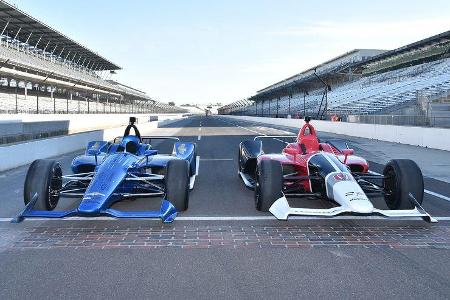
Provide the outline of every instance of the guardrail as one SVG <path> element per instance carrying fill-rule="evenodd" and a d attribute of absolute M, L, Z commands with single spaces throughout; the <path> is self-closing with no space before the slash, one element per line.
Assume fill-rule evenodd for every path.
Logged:
<path fill-rule="evenodd" d="M 450 127 L 450 117 L 444 116 L 433 116 L 429 117 L 425 116 L 409 115 L 347 115 L 347 122 L 358 123 L 388 125 L 413 126 L 420 126 L 443 127 Z"/>

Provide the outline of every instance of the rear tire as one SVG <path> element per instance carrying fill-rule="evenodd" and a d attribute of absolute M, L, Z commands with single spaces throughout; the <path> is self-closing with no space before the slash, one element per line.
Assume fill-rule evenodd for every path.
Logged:
<path fill-rule="evenodd" d="M 167 169 L 165 179 L 166 199 L 172 203 L 175 207 L 178 212 L 187 210 L 188 206 L 189 198 L 189 165 L 188 161 L 184 160 L 180 160 L 170 160 L 167 164 Z"/>
<path fill-rule="evenodd" d="M 62 187 L 62 171 L 59 163 L 54 160 L 40 159 L 34 161 L 30 166 L 27 173 L 24 186 L 24 202 L 26 206 L 37 192 L 38 198 L 33 208 L 36 210 L 52 210 L 57 206 L 60 196 L 59 192 Z"/>
<path fill-rule="evenodd" d="M 391 209 L 412 209 L 416 206 L 409 200 L 409 192 L 413 195 L 419 204 L 423 202 L 424 188 L 423 176 L 420 169 L 414 161 L 407 159 L 396 159 L 388 162 L 383 171 L 384 178 L 383 183 L 384 191 L 390 194 L 384 196 L 387 206 Z"/>
<path fill-rule="evenodd" d="M 282 197 L 283 180 L 282 167 L 280 162 L 273 160 L 263 160 L 258 163 L 256 173 L 255 196 L 255 201 L 256 209 L 260 211 L 268 211 L 273 203 L 278 199 Z"/>

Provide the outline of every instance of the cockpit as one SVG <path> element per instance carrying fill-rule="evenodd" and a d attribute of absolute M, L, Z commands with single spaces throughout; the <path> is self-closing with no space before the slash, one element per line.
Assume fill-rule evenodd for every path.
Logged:
<path fill-rule="evenodd" d="M 135 124 L 137 118 L 131 117 L 129 123 L 124 132 L 123 136 L 115 139 L 113 143 L 110 147 L 108 151 L 110 153 L 121 152 L 125 152 L 130 153 L 134 155 L 141 155 L 150 148 L 150 145 L 142 143 L 142 138 L 140 133 L 138 129 Z M 132 129 L 135 132 L 132 135 Z"/>

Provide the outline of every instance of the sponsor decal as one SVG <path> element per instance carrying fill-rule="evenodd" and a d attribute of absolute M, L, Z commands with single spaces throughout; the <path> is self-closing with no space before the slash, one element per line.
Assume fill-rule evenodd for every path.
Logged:
<path fill-rule="evenodd" d="M 355 195 L 356 197 L 350 199 L 349 201 L 366 201 L 365 194 L 360 192 L 352 192 L 351 196 L 352 195 Z M 346 193 L 346 197 L 347 195 L 349 193 Z"/>
<path fill-rule="evenodd" d="M 185 144 L 180 144 L 177 149 L 177 150 L 180 154 L 184 155 L 186 151 L 187 151 L 186 146 Z"/>
<path fill-rule="evenodd" d="M 334 179 L 337 181 L 351 181 L 352 179 L 350 175 L 345 173 L 338 173 L 334 175 Z"/>
<path fill-rule="evenodd" d="M 92 193 L 85 194 L 85 197 L 84 195 L 83 200 L 87 200 L 91 199 L 95 197 L 100 197 L 98 196 L 104 197 L 105 195 L 105 194 L 97 192 L 90 192 Z"/>

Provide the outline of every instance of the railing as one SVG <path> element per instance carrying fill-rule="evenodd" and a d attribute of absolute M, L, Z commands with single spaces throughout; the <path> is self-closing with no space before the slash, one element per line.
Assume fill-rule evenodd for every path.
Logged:
<path fill-rule="evenodd" d="M 417 126 L 444 127 L 450 127 L 450 116 L 432 116 L 432 117 L 412 115 L 347 115 L 347 122 L 355 123 L 376 124 L 384 125 Z"/>

